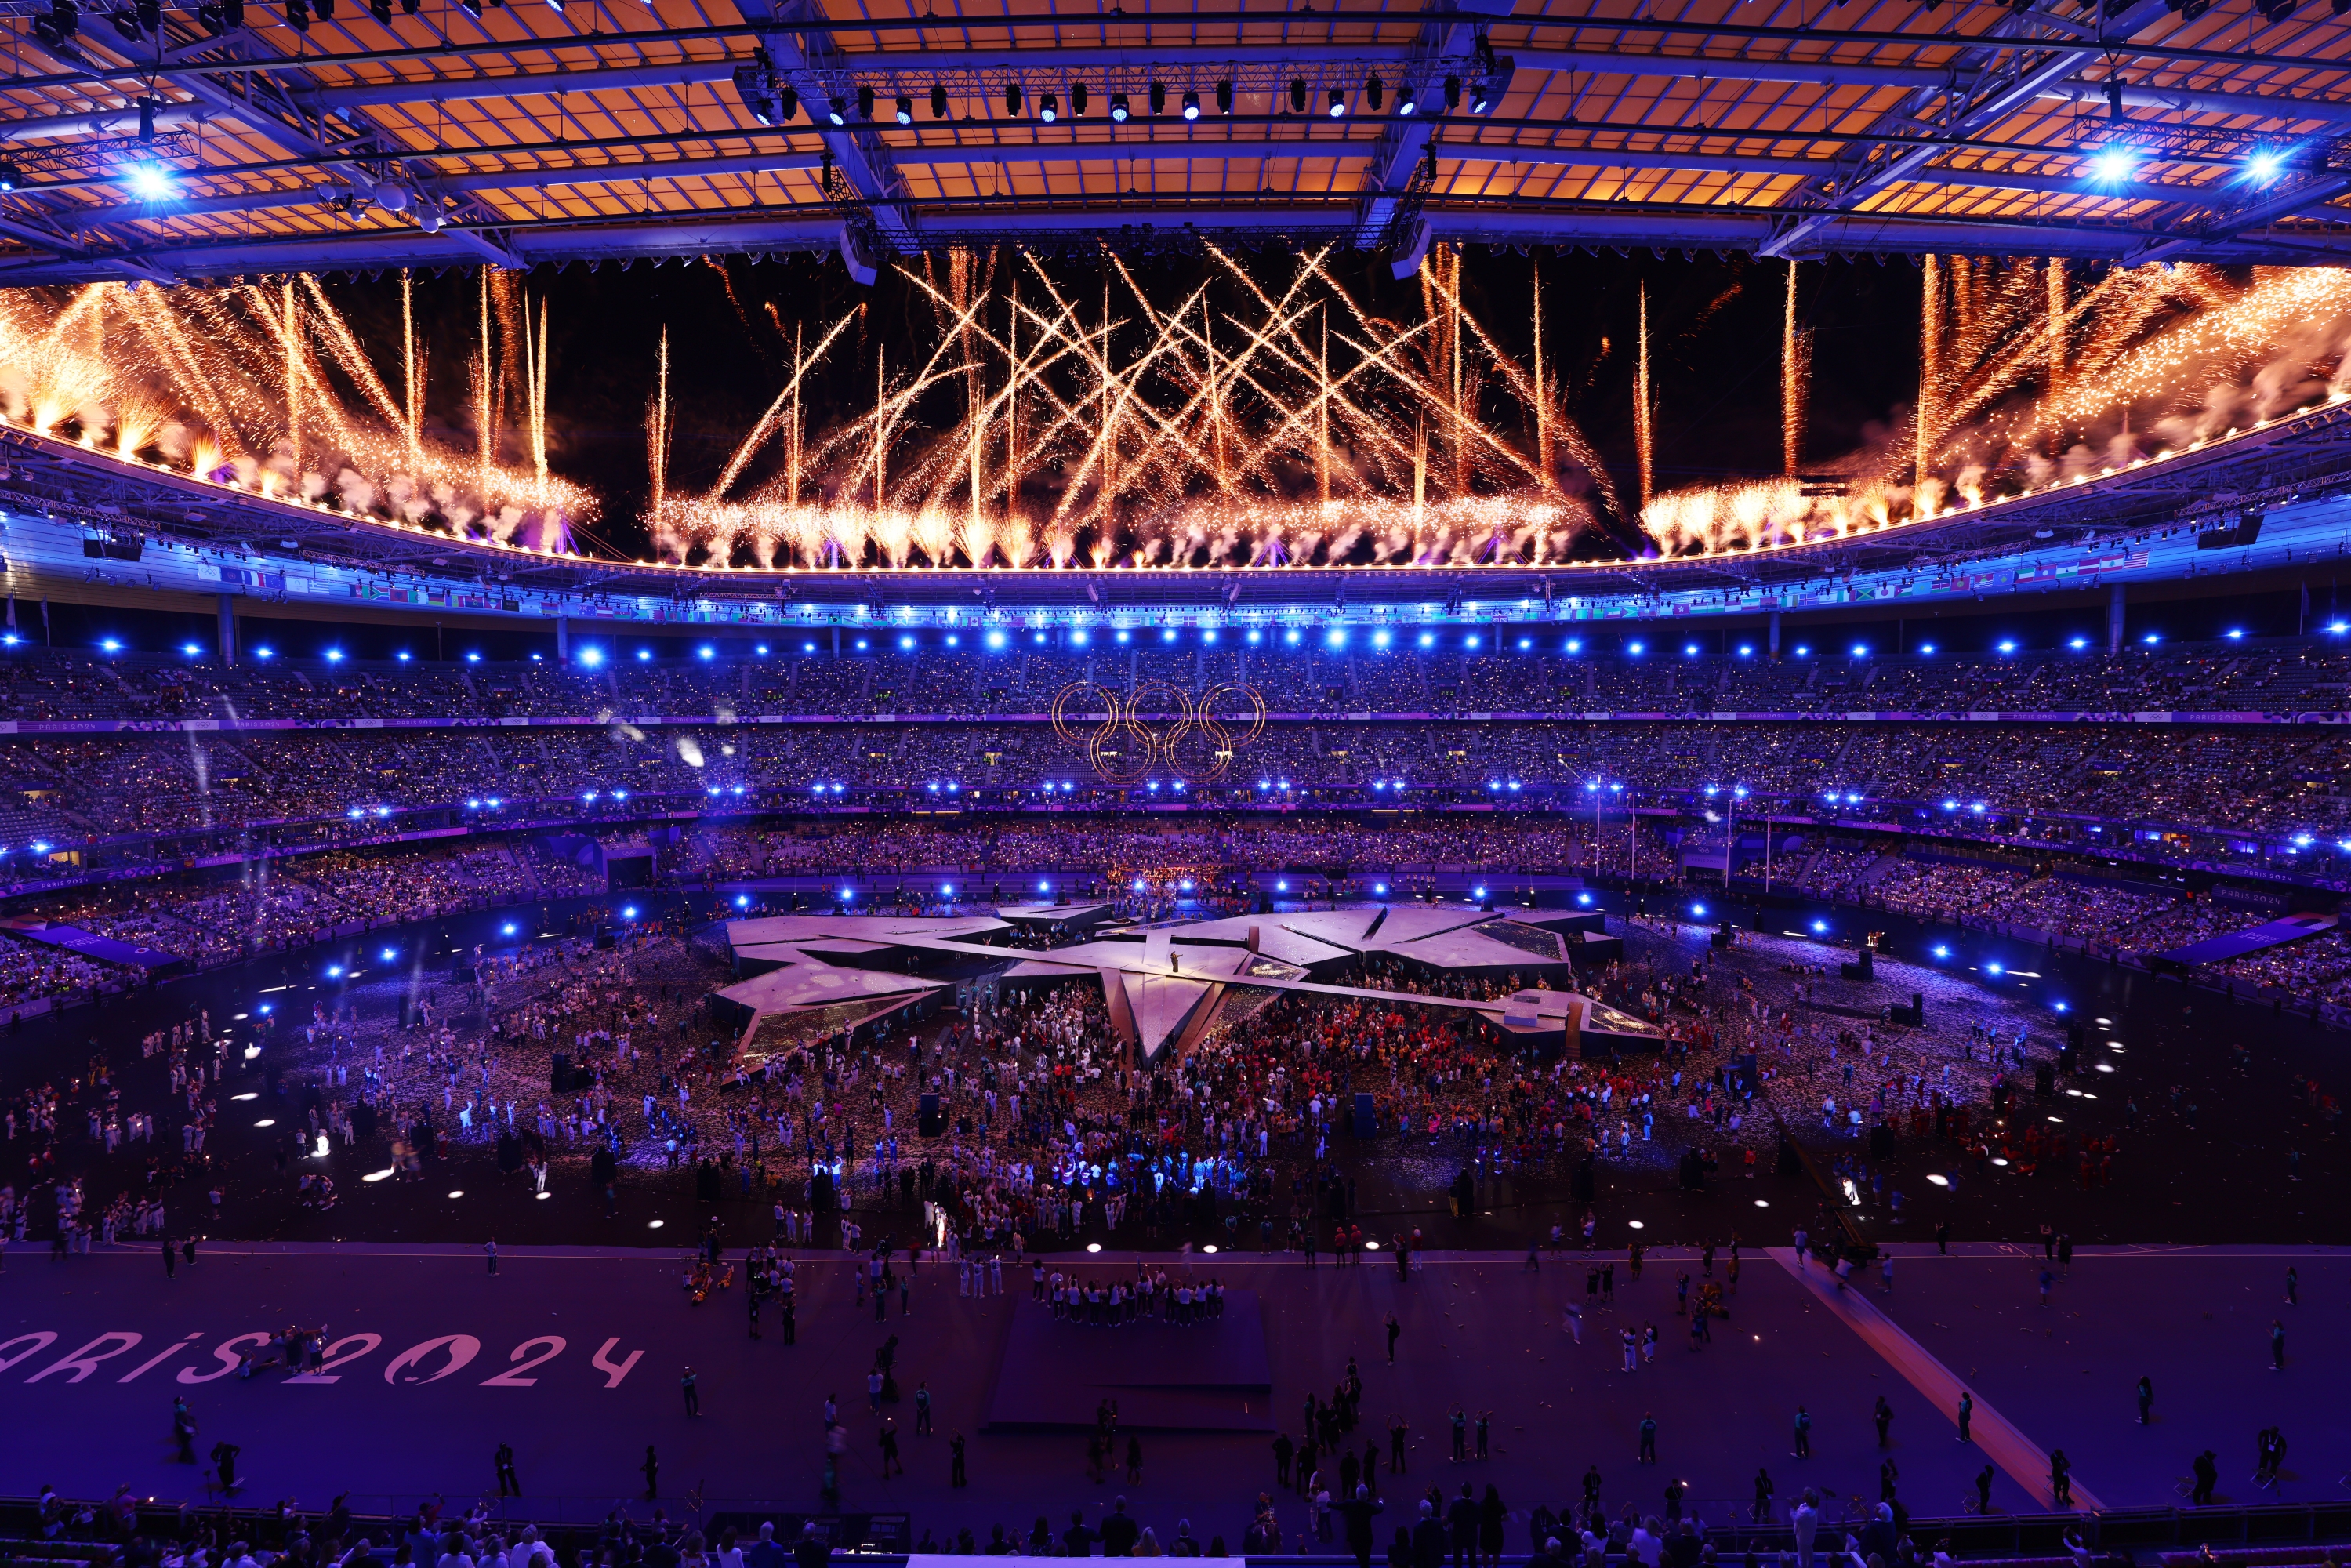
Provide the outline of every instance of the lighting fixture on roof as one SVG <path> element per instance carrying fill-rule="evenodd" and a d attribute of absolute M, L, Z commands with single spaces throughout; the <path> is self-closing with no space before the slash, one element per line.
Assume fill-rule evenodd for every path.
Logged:
<path fill-rule="evenodd" d="M 894 118 L 896 122 L 902 126 L 911 125 L 914 116 L 914 102 L 911 97 L 900 94 L 894 99 Z"/>
<path fill-rule="evenodd" d="M 298 31 L 308 31 L 310 20 L 309 9 L 303 0 L 287 0 L 284 9 L 287 24 Z M 483 14 L 483 0 L 458 0 L 461 5 L 478 21 Z"/>
<path fill-rule="evenodd" d="M 1407 80 L 1399 89 L 1396 108 L 1396 112 L 1401 116 L 1410 117 L 1416 114 L 1418 108 L 1417 89 Z"/>
<path fill-rule="evenodd" d="M 1457 76 L 1448 76 L 1444 79 L 1443 86 L 1445 107 L 1447 112 L 1458 110 L 1461 103 L 1462 92 L 1462 79 Z"/>
<path fill-rule="evenodd" d="M 1086 112 L 1090 90 L 1083 82 L 1072 82 L 1070 89 L 1071 110 L 1073 118 L 1082 118 Z"/>
<path fill-rule="evenodd" d="M 1165 84 L 1157 80 L 1153 80 L 1148 84 L 1147 96 L 1150 113 L 1155 117 L 1164 113 L 1166 95 Z"/>
<path fill-rule="evenodd" d="M 1186 89 L 1181 101 L 1183 118 L 1188 121 L 1196 121 L 1200 112 L 1200 103 L 1198 95 L 1196 89 Z"/>
<path fill-rule="evenodd" d="M 15 192 L 23 182 L 22 169 L 12 160 L 0 160 L 0 193 Z"/>
<path fill-rule="evenodd" d="M 1016 81 L 1008 81 L 1005 84 L 1003 95 L 1006 113 L 1009 117 L 1018 117 L 1022 113 L 1023 93 L 1020 84 Z"/>
<path fill-rule="evenodd" d="M 2263 186 L 2274 180 L 2283 170 L 2285 163 L 2284 154 L 2276 149 L 2257 149 L 2247 160 L 2245 176 L 2247 183 Z M 2351 9 L 2351 0 L 2345 0 L 2346 9 Z"/>
<path fill-rule="evenodd" d="M 846 123 L 847 107 L 845 99 L 840 95 L 835 95 L 831 98 L 828 107 L 828 119 L 833 126 L 841 126 Z"/>
<path fill-rule="evenodd" d="M 126 172 L 126 182 L 132 193 L 142 200 L 152 201 L 167 198 L 172 194 L 174 189 L 167 169 L 151 163 L 131 165 Z"/>
<path fill-rule="evenodd" d="M 1041 120 L 1049 124 L 1055 122 L 1058 117 L 1058 99 L 1056 94 L 1047 93 L 1041 97 L 1040 114 Z"/>
<path fill-rule="evenodd" d="M 943 84 L 935 84 L 930 90 L 929 99 L 930 110 L 934 120 L 943 120 L 948 118 L 949 103 L 947 91 Z"/>
<path fill-rule="evenodd" d="M 1333 88 L 1329 90 L 1327 97 L 1329 116 L 1333 119 L 1343 117 L 1346 112 L 1345 98 L 1343 89 Z"/>
<path fill-rule="evenodd" d="M 2096 181 L 2106 183 L 2117 183 L 2128 178 L 2135 166 L 2135 157 L 2130 150 L 2116 145 L 2099 150 L 2090 159 L 2091 176 Z"/>
<path fill-rule="evenodd" d="M 1291 113 L 1301 114 L 1305 111 L 1307 84 L 1303 78 L 1292 78 L 1289 84 L 1289 96 Z"/>
<path fill-rule="evenodd" d="M 1382 111 L 1384 100 L 1384 86 L 1377 73 L 1368 75 L 1364 89 L 1367 107 L 1374 114 Z"/>
<path fill-rule="evenodd" d="M 1233 99 L 1233 84 L 1228 78 L 1217 82 L 1215 89 L 1216 99 L 1219 114 L 1229 115 L 1232 110 Z"/>
<path fill-rule="evenodd" d="M 857 93 L 858 116 L 861 120 L 871 121 L 873 114 L 874 91 L 871 85 L 859 87 Z"/>
<path fill-rule="evenodd" d="M 1112 93 L 1109 101 L 1109 112 L 1111 120 L 1115 123 L 1125 123 L 1131 116 L 1127 93 L 1121 91 Z"/>
<path fill-rule="evenodd" d="M 72 0 L 53 0 L 47 15 L 35 18 L 32 29 L 43 43 L 53 46 L 75 37 L 78 29 L 78 9 Z"/>

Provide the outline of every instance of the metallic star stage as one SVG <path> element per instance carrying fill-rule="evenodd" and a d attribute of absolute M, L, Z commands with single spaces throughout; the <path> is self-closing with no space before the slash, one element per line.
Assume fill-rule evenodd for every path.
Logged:
<path fill-rule="evenodd" d="M 752 1061 L 770 1053 L 760 1034 L 772 1022 L 836 1034 L 928 1003 L 959 984 L 985 978 L 1017 991 L 1081 982 L 1101 986 L 1115 1029 L 1148 1060 L 1191 1048 L 1219 1022 L 1236 1020 L 1284 993 L 1428 1009 L 1479 1022 L 1517 1043 L 1592 1056 L 1656 1049 L 1663 1036 L 1652 1026 L 1566 987 L 1622 956 L 1622 939 L 1602 934 L 1599 915 L 1528 910 L 1504 914 L 1472 905 L 1363 904 L 1323 910 L 1135 925 L 1114 923 L 1105 904 L 1006 905 L 994 915 L 932 916 L 789 915 L 728 922 L 725 933 L 740 981 L 716 992 L 723 1012 L 739 1023 L 743 1054 Z M 1469 1000 L 1329 983 L 1363 959 L 1386 960 L 1423 979 L 1483 979 L 1513 973 L 1537 986 L 1494 1000 Z M 1068 943 L 1041 948 L 1008 945 L 1024 931 Z"/>

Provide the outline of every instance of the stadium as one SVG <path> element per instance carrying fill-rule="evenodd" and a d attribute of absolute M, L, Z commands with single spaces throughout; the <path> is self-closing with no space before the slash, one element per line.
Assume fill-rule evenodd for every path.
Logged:
<path fill-rule="evenodd" d="M 2346 1550 L 2342 1049 L 2351 1024 L 2351 316 L 2346 1 L 1732 5 L 936 6 L 13 0 L 0 204 L 0 1554 L 57 1568 L 761 1568 L 955 1555 L 1255 1557 L 1398 1567 L 2317 1568 Z"/>

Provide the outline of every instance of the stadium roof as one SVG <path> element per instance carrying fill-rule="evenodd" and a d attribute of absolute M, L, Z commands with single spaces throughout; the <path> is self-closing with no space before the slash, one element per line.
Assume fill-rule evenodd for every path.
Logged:
<path fill-rule="evenodd" d="M 2350 256 L 2351 27 L 2314 0 L 2207 10 L 2209 0 L 2007 4 L 1698 0 L 1313 5 L 1216 10 L 1144 0 L 1076 7 L 976 0 L 217 0 L 179 10 L 147 0 L 5 0 L 15 62 L 0 116 L 0 285 L 106 278 L 170 282 L 258 273 L 845 250 L 860 271 L 893 253 L 975 244 L 1343 243 L 1411 260 L 1430 240 L 1758 252 L 2036 254 L 2125 260 L 2339 262 Z"/>

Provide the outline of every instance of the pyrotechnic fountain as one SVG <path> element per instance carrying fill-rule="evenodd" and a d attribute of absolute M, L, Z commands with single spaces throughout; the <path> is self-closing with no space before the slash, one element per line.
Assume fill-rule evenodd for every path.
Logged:
<path fill-rule="evenodd" d="M 871 303 L 831 321 L 789 323 L 790 371 L 705 494 L 682 493 L 670 479 L 674 402 L 666 333 L 648 404 L 649 530 L 664 559 L 704 567 L 1204 568 L 1311 564 L 1552 564 L 1573 557 L 1583 536 L 1625 521 L 1608 475 L 1566 409 L 1545 329 L 1545 278 L 1532 276 L 1533 333 L 1523 366 L 1464 305 L 1461 255 L 1439 246 L 1418 271 L 1418 313 L 1382 314 L 1334 277 L 1325 251 L 1297 256 L 1282 277 L 1210 247 L 1196 284 L 1155 298 L 1116 254 L 1103 253 L 1101 290 L 1074 290 L 1034 256 L 1009 247 L 906 260 L 897 277 L 933 331 L 873 337 L 870 381 L 853 327 Z M 1781 335 L 1782 474 L 1770 479 L 1654 495 L 1657 409 L 1646 287 L 1639 289 L 1632 426 L 1644 531 L 1670 554 L 1802 543 L 1915 521 L 2147 461 L 2350 392 L 2351 277 L 2335 270 L 2148 267 L 2084 278 L 2061 264 L 1939 257 L 1923 269 L 1918 396 L 1882 445 L 1800 473 L 1813 344 L 1790 264 Z M 425 423 L 427 366 L 405 277 L 395 387 L 319 280 L 305 275 L 209 290 L 106 287 L 0 294 L 0 404 L 15 425 L 275 499 L 465 537 L 561 549 L 595 497 L 549 471 L 549 312 L 517 274 L 484 271 L 469 311 L 468 452 L 434 437 Z"/>
<path fill-rule="evenodd" d="M 2116 270 L 2077 288 L 2063 263 L 1927 257 L 1923 267 L 1918 393 L 1901 438 L 1812 470 L 1844 480 L 1843 486 L 1795 483 L 1810 350 L 1796 319 L 1793 271 L 1782 354 L 1786 477 L 1663 494 L 1644 508 L 1643 526 L 1669 552 L 1750 549 L 1834 538 L 1986 504 L 2175 453 L 2351 392 L 2351 275 L 2329 268 L 2257 268 L 2245 275 L 2190 265 Z"/>
<path fill-rule="evenodd" d="M 425 359 L 416 337 L 413 297 L 403 277 L 400 395 L 395 398 L 342 313 L 310 275 L 205 291 L 92 285 L 63 296 L 52 291 L 0 292 L 0 399 L 9 421 L 48 436 L 77 433 L 83 444 L 257 494 L 389 521 L 555 549 L 569 549 L 570 521 L 593 512 L 593 496 L 549 474 L 547 456 L 548 318 L 543 299 L 535 332 L 519 276 L 484 271 L 471 376 L 475 451 L 465 455 L 429 439 L 424 427 Z M 528 467 L 504 465 L 502 425 L 518 417 Z"/>
<path fill-rule="evenodd" d="M 893 370 L 877 351 L 871 410 L 817 433 L 804 427 L 800 390 L 852 319 L 835 320 L 807 351 L 797 336 L 788 384 L 739 444 L 710 495 L 668 494 L 654 516 L 656 539 L 670 559 L 820 566 L 866 561 L 938 566 L 1278 565 L 1314 560 L 1534 562 L 1564 559 L 1576 536 L 1619 513 L 1610 481 L 1537 358 L 1531 372 L 1516 362 L 1461 304 L 1458 256 L 1440 250 L 1421 271 L 1422 319 L 1403 324 L 1376 316 L 1329 272 L 1323 253 L 1303 256 L 1278 289 L 1211 247 L 1211 280 L 1165 307 L 1113 256 L 1099 300 L 1081 300 L 1026 254 L 900 269 L 938 323 L 927 356 Z M 1529 440 L 1494 428 L 1497 400 L 1517 403 Z M 778 471 L 739 493 L 747 471 L 780 443 Z M 960 390 L 956 419 L 939 422 L 943 395 Z M 994 286 L 973 274 L 991 265 L 1011 274 Z"/>

